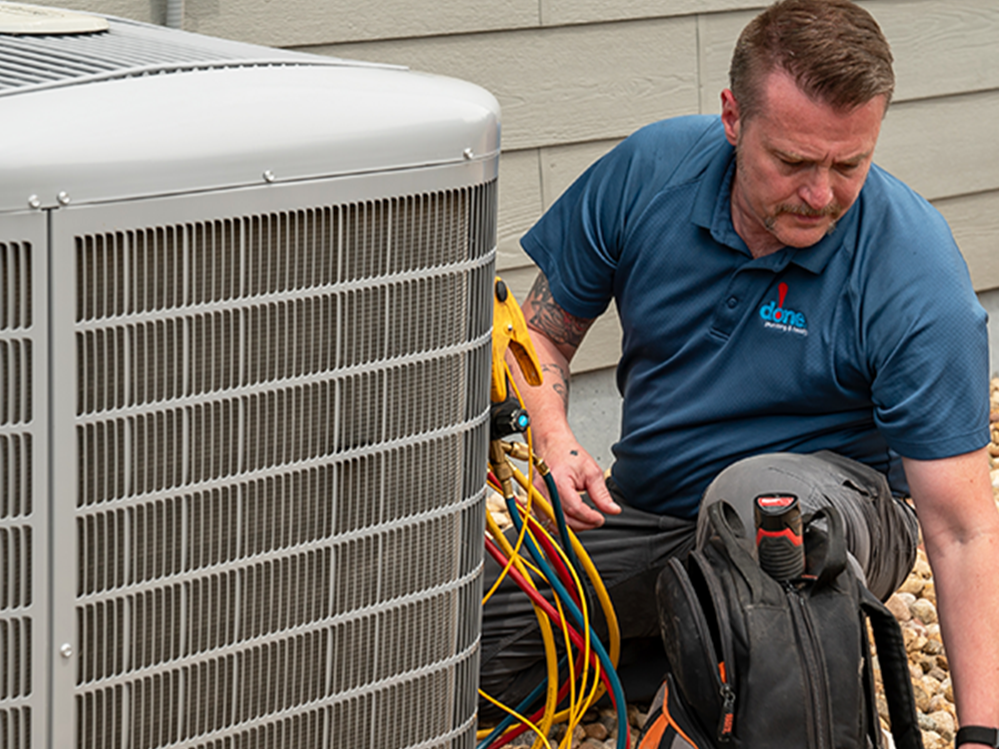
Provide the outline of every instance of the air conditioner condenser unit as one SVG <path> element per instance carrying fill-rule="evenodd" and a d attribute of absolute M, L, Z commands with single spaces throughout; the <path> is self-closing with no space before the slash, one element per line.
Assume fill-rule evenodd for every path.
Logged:
<path fill-rule="evenodd" d="M 61 26 L 8 27 L 0 3 L 0 742 L 11 749 L 158 749 L 165 746 L 210 749 L 469 749 L 474 746 L 499 129 L 496 100 L 473 85 L 400 69 L 262 48 L 116 19 L 57 12 Z"/>

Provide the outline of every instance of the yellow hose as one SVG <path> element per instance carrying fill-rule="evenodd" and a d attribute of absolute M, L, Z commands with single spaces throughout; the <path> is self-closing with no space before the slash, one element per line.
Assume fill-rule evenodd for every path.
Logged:
<path fill-rule="evenodd" d="M 551 746 L 547 739 L 547 731 L 531 722 L 527 717 L 521 715 L 512 709 L 504 705 L 480 689 L 479 694 L 493 704 L 513 716 L 519 721 L 533 730 L 538 737 L 533 746 L 540 748 L 541 741 L 547 749 L 551 749 Z M 491 732 L 487 730 L 484 732 L 480 730 L 477 733 L 477 739 L 485 738 Z"/>
<path fill-rule="evenodd" d="M 610 645 L 608 653 L 612 663 L 616 668 L 620 653 L 620 629 L 612 603 L 600 576 L 588 554 L 574 533 L 570 529 L 569 534 L 570 541 L 576 553 L 594 588 L 607 622 Z M 514 477 L 521 486 L 528 492 L 534 506 L 540 509 L 549 520 L 556 522 L 553 510 L 548 502 L 532 484 L 528 483 L 528 479 L 514 466 L 513 471 Z"/>
<path fill-rule="evenodd" d="M 543 525 L 531 517 L 531 522 L 535 523 L 534 527 L 544 535 L 555 549 L 572 576 L 576 589 L 579 593 L 582 613 L 585 626 L 584 630 L 584 669 L 581 674 L 580 681 L 581 687 L 584 691 L 590 668 L 590 634 L 588 604 L 584 588 L 569 560 L 567 555 Z M 571 698 L 569 707 L 556 714 L 552 723 L 570 722 L 565 736 L 570 736 L 574 726 L 580 722 L 587 709 L 598 700 L 606 689 L 600 680 L 600 663 L 597 659 L 593 672 L 594 682 L 586 699 L 580 703 Z M 595 575 L 596 571 L 585 551 L 579 546 L 577 553 L 582 550 L 581 562 L 585 566 L 588 561 Z M 571 541 L 578 542 L 574 535 L 569 531 Z M 570 657 L 570 680 L 572 677 L 572 660 Z M 603 588 L 602 582 L 597 574 L 597 583 Z M 544 498 L 539 495 L 540 501 L 545 502 Z M 560 614 L 564 615 L 559 604 Z M 584 556 L 586 562 L 582 562 Z"/>
<path fill-rule="evenodd" d="M 478 692 L 491 702 L 529 726 L 537 733 L 538 738 L 535 742 L 535 749 L 540 749 L 540 741 L 544 739 L 544 744 L 550 748 L 546 738 L 549 731 L 554 722 L 554 717 L 557 706 L 558 682 L 558 658 L 550 620 L 543 610 L 535 604 L 534 609 L 540 627 L 544 645 L 548 679 L 545 708 L 540 726 L 536 727 L 513 710 L 480 691 Z M 511 545 L 489 513 L 487 511 L 486 516 L 487 529 L 508 559 L 531 585 L 535 587 L 527 566 Z M 490 729 L 477 730 L 477 738 L 481 740 L 490 734 Z M 526 522 L 517 542 L 522 542 L 527 532 Z"/>
<path fill-rule="evenodd" d="M 556 604 L 563 619 L 563 625 L 569 656 L 570 701 L 568 707 L 552 716 L 552 724 L 569 721 L 566 731 L 566 740 L 570 740 L 573 729 L 581 720 L 586 711 L 606 691 L 600 679 L 600 663 L 596 664 L 592 672 L 593 683 L 583 700 L 579 701 L 575 694 L 576 684 L 571 646 L 568 636 L 567 623 L 560 601 L 556 598 Z M 525 507 L 520 511 L 525 518 L 520 536 L 530 534 L 533 538 L 535 531 L 543 534 L 562 559 L 566 569 L 570 571 L 575 587 L 579 592 L 584 625 L 583 669 L 578 680 L 582 691 L 586 693 L 586 685 L 591 673 L 589 640 L 590 634 L 587 597 L 582 584 L 564 551 L 541 524 L 530 515 Z M 605 588 L 590 558 L 571 530 L 570 537 L 581 563 L 592 581 L 603 606 L 612 636 L 611 656 L 616 664 L 620 649 L 618 625 Z M 553 512 L 543 496 L 531 487 L 535 506 L 540 508 L 551 518 Z M 508 465 L 517 481 L 523 486 L 527 479 L 514 467 Z M 500 544 L 507 555 L 513 551 L 504 536 Z M 490 516 L 490 531 L 494 536 L 498 529 Z M 533 569 L 533 565 L 524 559 L 519 559 L 520 565 Z M 546 705 L 546 714 L 550 708 Z"/>

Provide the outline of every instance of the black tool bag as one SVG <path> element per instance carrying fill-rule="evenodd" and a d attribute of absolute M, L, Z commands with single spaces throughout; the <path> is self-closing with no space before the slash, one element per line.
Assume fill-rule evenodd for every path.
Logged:
<path fill-rule="evenodd" d="M 896 748 L 922 748 L 902 632 L 891 613 L 861 584 L 847 564 L 844 525 L 835 507 L 819 511 L 805 521 L 806 569 L 800 579 L 779 583 L 759 567 L 735 510 L 723 501 L 709 507 L 710 539 L 704 548 L 691 552 L 684 563 L 674 558 L 658 579 L 657 592 L 661 628 L 670 670 L 646 722 L 640 749 L 718 748 L 853 749 L 882 746 L 868 636 L 867 621 L 874 634 Z"/>

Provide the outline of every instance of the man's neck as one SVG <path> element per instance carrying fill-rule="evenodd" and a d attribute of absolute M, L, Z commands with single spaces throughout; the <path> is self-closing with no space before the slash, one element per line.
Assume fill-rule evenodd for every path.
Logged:
<path fill-rule="evenodd" d="M 760 223 L 750 221 L 747 217 L 751 212 L 748 208 L 738 205 L 738 193 L 733 184 L 730 208 L 734 231 L 745 243 L 753 258 L 760 258 L 774 253 L 782 249 L 785 245 L 778 240 L 776 236 Z"/>

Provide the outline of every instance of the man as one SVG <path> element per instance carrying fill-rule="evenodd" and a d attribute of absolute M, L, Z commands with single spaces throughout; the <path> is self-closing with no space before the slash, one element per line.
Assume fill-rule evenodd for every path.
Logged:
<path fill-rule="evenodd" d="M 962 725 L 999 726 L 999 640 L 991 632 L 999 617 L 999 596 L 992 577 L 999 566 L 999 523 L 988 474 L 988 381 L 985 319 L 949 230 L 937 211 L 871 161 L 894 82 L 891 53 L 873 17 L 847 0 L 784 0 L 767 9 L 744 30 L 735 52 L 720 117 L 686 117 L 656 123 L 638 132 L 590 168 L 524 238 L 523 245 L 542 270 L 523 307 L 547 378 L 542 388 L 521 387 L 534 423 L 535 449 L 550 465 L 566 511 L 610 589 L 626 639 L 657 637 L 654 582 L 667 558 L 692 548 L 699 508 L 720 498 L 736 503 L 748 523 L 751 498 L 763 492 L 796 492 L 807 509 L 832 502 L 846 515 L 851 553 L 873 593 L 887 599 L 911 568 L 917 536 L 916 520 L 900 496 L 911 492 L 935 576 L 941 622 Z M 610 480 L 573 436 L 566 419 L 569 363 L 593 320 L 614 300 L 624 332 L 617 382 L 624 397 L 622 431 Z M 482 688 L 513 704 L 541 679 L 541 649 L 528 604 L 503 588 L 484 609 Z"/>

